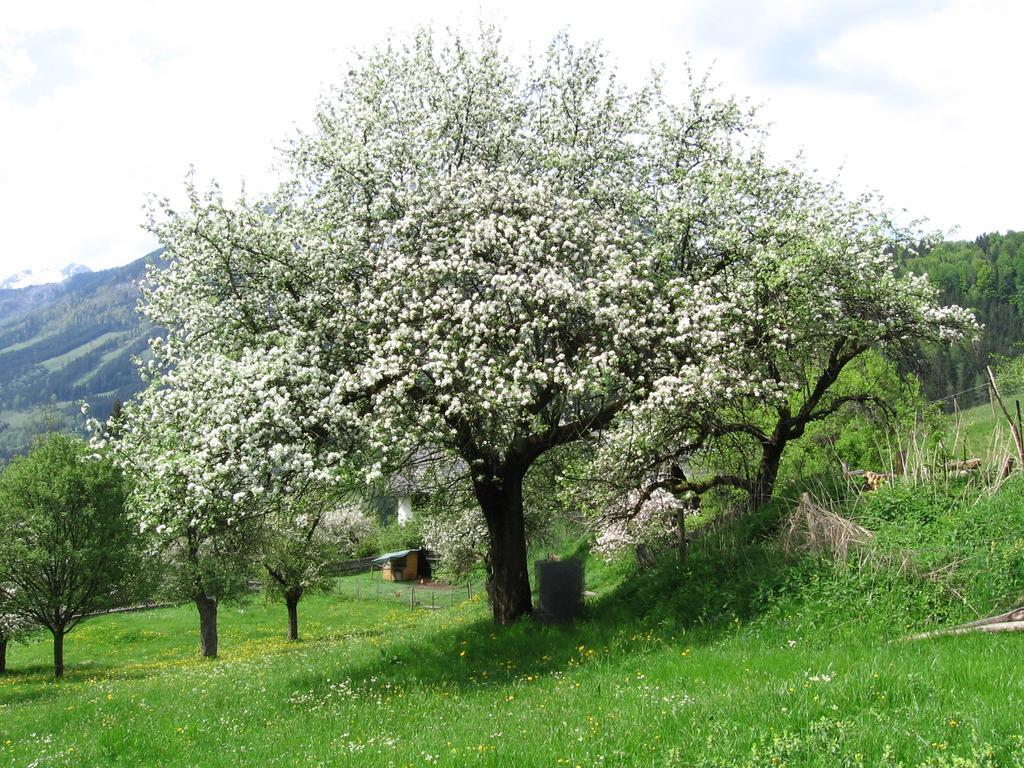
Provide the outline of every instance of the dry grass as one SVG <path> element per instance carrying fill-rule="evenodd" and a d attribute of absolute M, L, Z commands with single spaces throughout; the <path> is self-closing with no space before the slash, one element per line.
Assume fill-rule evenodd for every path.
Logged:
<path fill-rule="evenodd" d="M 874 536 L 871 532 L 854 522 L 839 515 L 830 509 L 815 502 L 807 492 L 801 496 L 800 501 L 783 525 L 782 544 L 785 551 L 789 554 L 801 554 L 805 553 L 826 554 L 840 560 L 845 560 L 852 550 L 865 544 Z"/>

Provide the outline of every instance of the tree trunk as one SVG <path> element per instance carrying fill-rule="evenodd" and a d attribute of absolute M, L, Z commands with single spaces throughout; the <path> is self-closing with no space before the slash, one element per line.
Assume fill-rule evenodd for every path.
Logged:
<path fill-rule="evenodd" d="M 288 614 L 288 633 L 287 638 L 290 642 L 299 640 L 298 629 L 298 619 L 297 608 L 303 591 L 300 587 L 299 589 L 290 590 L 285 593 L 285 598 Z"/>
<path fill-rule="evenodd" d="M 686 508 L 681 505 L 677 507 L 677 551 L 680 562 L 685 562 L 687 558 L 687 546 L 685 520 Z"/>
<path fill-rule="evenodd" d="M 217 619 L 217 600 L 205 595 L 197 595 L 194 600 L 199 613 L 200 623 L 200 651 L 202 656 L 208 658 L 216 658 L 218 650 Z"/>
<path fill-rule="evenodd" d="M 700 494 L 692 494 L 687 502 L 679 504 L 677 508 L 677 551 L 680 562 L 685 562 L 687 558 L 687 544 L 685 516 L 688 509 L 694 511 L 698 510 L 700 506 Z M 670 469 L 670 477 L 677 488 L 686 483 L 687 479 L 683 467 L 677 462 L 673 462 Z"/>
<path fill-rule="evenodd" d="M 64 629 L 62 627 L 53 631 L 53 646 L 54 674 L 57 678 L 62 677 L 64 672 L 64 656 L 63 652 L 64 634 Z"/>
<path fill-rule="evenodd" d="M 532 613 L 532 604 L 528 570 L 522 492 L 522 485 L 525 471 L 506 471 L 501 478 L 475 481 L 475 492 L 488 526 L 490 575 L 488 590 L 491 600 L 494 622 L 501 625 L 508 625 L 525 615 Z"/>
<path fill-rule="evenodd" d="M 785 446 L 785 440 L 781 440 L 767 442 L 762 444 L 762 455 L 751 493 L 751 503 L 754 510 L 761 508 L 771 500 L 780 467 L 781 459 Z"/>
<path fill-rule="evenodd" d="M 6 656 L 8 644 L 8 640 L 3 638 L 0 642 L 0 674 L 6 673 Z"/>
<path fill-rule="evenodd" d="M 654 554 L 648 545 L 641 543 L 636 545 L 635 553 L 638 570 L 648 570 L 654 566 L 656 559 Z"/>

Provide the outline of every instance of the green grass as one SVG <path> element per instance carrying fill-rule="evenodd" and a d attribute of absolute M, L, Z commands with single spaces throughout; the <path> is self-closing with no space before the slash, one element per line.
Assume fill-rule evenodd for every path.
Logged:
<path fill-rule="evenodd" d="M 475 595 L 483 593 L 485 587 L 482 575 L 476 575 L 467 585 L 465 581 L 457 585 L 442 585 L 441 581 L 432 587 L 423 587 L 415 581 L 405 582 L 388 582 L 381 579 L 378 571 L 355 574 L 336 581 L 334 592 L 341 597 L 377 600 L 407 607 L 413 604 L 418 608 L 426 608 L 438 610 L 452 607 Z"/>
<path fill-rule="evenodd" d="M 60 355 L 45 360 L 41 364 L 47 371 L 54 372 L 76 358 L 81 357 L 104 345 L 130 335 L 125 331 L 109 331 L 90 341 Z"/>
<path fill-rule="evenodd" d="M 923 642 L 891 641 L 907 632 L 971 616 L 969 608 L 946 594 L 950 586 L 977 602 L 1011 594 L 1024 583 L 1024 556 L 1011 532 L 1021 527 L 1024 488 L 1015 485 L 982 504 L 918 503 L 920 492 L 881 494 L 861 511 L 878 531 L 878 553 L 899 552 L 910 537 L 922 542 L 920 567 L 969 554 L 975 561 L 939 578 L 809 560 L 787 561 L 774 544 L 772 511 L 696 544 L 685 566 L 668 559 L 652 572 L 635 575 L 628 563 L 588 562 L 588 585 L 599 591 L 586 620 L 566 629 L 526 621 L 505 630 L 493 627 L 480 599 L 433 611 L 351 595 L 347 581 L 340 594 L 311 596 L 300 605 L 302 643 L 284 642 L 284 608 L 259 601 L 221 610 L 221 659 L 198 659 L 194 609 L 184 607 L 92 619 L 67 638 L 67 677 L 52 681 L 46 642 L 11 648 L 9 664 L 14 673 L 0 680 L 0 765 L 316 766 L 422 765 L 541 766 L 1024 766 L 1024 681 L 1017 665 L 1023 638 L 1007 635 L 977 635 Z M 980 577 L 996 566 L 1007 572 L 991 586 Z"/>
<path fill-rule="evenodd" d="M 95 380 L 104 365 L 125 354 L 124 350 L 119 344 L 101 355 L 93 364 L 94 368 L 81 376 L 75 381 L 76 385 L 86 385 Z M 134 334 L 131 332 L 125 332 L 118 335 L 124 337 L 129 337 Z M 150 355 L 148 348 L 146 348 L 146 356 Z M 97 393 L 98 397 L 108 393 Z"/>
<path fill-rule="evenodd" d="M 952 414 L 948 418 L 950 428 L 955 435 L 956 445 L 951 451 L 957 458 L 968 457 L 979 457 L 989 462 L 1000 461 L 1008 455 L 1013 455 L 1015 451 L 1006 418 L 997 405 L 986 403 Z M 1004 400 L 1011 412 L 1015 412 L 1015 401 L 1024 398 L 1024 393 L 1009 396 Z"/>
<path fill-rule="evenodd" d="M 35 337 L 19 342 L 0 347 L 0 354 L 17 351 L 39 343 L 44 343 L 57 337 L 60 334 L 51 334 L 41 338 Z"/>

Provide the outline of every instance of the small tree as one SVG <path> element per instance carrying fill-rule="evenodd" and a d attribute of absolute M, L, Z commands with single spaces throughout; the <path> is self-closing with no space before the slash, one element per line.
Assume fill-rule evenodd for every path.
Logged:
<path fill-rule="evenodd" d="M 475 568 L 485 562 L 487 551 L 487 525 L 478 507 L 470 503 L 458 509 L 446 509 L 424 517 L 421 528 L 425 545 L 436 552 L 440 558 L 441 571 L 434 576 L 457 581 L 467 580 Z"/>
<path fill-rule="evenodd" d="M 649 552 L 652 547 L 661 548 L 674 538 L 681 558 L 685 560 L 686 544 L 686 534 L 684 520 L 686 506 L 671 494 L 660 488 L 655 488 L 645 499 L 641 499 L 641 492 L 635 490 L 614 500 L 595 521 L 594 525 L 596 537 L 592 551 L 610 561 L 627 548 L 635 548 L 639 565 L 647 565 L 644 553 Z"/>
<path fill-rule="evenodd" d="M 374 527 L 358 505 L 340 502 L 329 494 L 307 491 L 273 504 L 266 517 L 260 559 L 269 579 L 265 583 L 267 592 L 284 600 L 288 613 L 288 641 L 298 641 L 298 605 L 303 596 L 312 590 L 325 588 L 330 582 L 330 566 L 345 557 L 352 557 L 361 542 L 372 535 Z"/>
<path fill-rule="evenodd" d="M 262 567 L 271 567 L 284 583 L 282 595 L 294 606 L 323 561 L 317 549 L 324 532 L 320 528 L 323 510 L 305 507 L 335 485 L 339 476 L 333 471 L 313 472 L 327 462 L 319 459 L 320 436 L 306 434 L 301 426 L 306 419 L 303 402 L 296 395 L 293 367 L 286 366 L 287 350 L 276 348 L 240 357 L 213 353 L 179 358 L 174 350 L 180 339 L 172 334 L 169 339 L 152 341 L 153 361 L 143 370 L 150 386 L 133 401 L 125 405 L 119 421 L 105 425 L 92 421 L 98 445 L 108 445 L 132 482 L 129 506 L 140 526 L 154 536 L 171 567 L 173 593 L 194 602 L 199 615 L 201 655 L 214 658 L 218 652 L 217 606 L 246 592 L 248 579 Z"/>
<path fill-rule="evenodd" d="M 157 527 L 166 526 L 157 534 L 160 550 L 166 559 L 169 577 L 166 587 L 171 596 L 193 602 L 198 611 L 200 654 L 206 658 L 216 658 L 219 648 L 218 625 L 218 609 L 221 603 L 232 601 L 248 593 L 249 577 L 255 574 L 259 521 L 237 516 L 230 507 L 209 504 L 202 507 L 201 516 L 194 516 L 184 520 L 177 516 L 161 517 L 170 523 L 158 523 Z M 162 519 L 158 514 L 152 519 Z"/>
<path fill-rule="evenodd" d="M 0 475 L 0 583 L 7 584 L 8 610 L 48 629 L 53 635 L 54 672 L 59 678 L 64 672 L 63 644 L 65 635 L 92 612 L 127 603 L 135 597 L 133 576 L 140 570 L 140 540 L 124 509 L 124 493 L 121 475 L 112 462 L 91 451 L 85 442 L 67 435 L 52 434 L 40 440 L 26 456 L 14 460 Z"/>
<path fill-rule="evenodd" d="M 164 377 L 155 365 L 146 371 L 151 385 L 134 401 L 126 403 L 118 420 L 104 424 L 91 420 L 97 446 L 107 447 L 131 481 L 128 507 L 137 525 L 151 537 L 156 554 L 164 561 L 168 578 L 164 588 L 170 595 L 193 602 L 198 611 L 200 654 L 210 659 L 218 655 L 217 613 L 220 603 L 239 597 L 247 591 L 249 578 L 256 568 L 263 515 L 252 506 L 242 506 L 233 498 L 239 484 L 230 471 L 214 472 L 217 462 L 195 442 L 202 437 L 217 437 L 216 425 L 187 388 L 174 385 L 182 377 L 206 377 L 215 370 L 184 367 Z M 201 486 L 195 482 L 198 476 L 207 478 Z M 160 340 L 154 341 L 154 349 L 160 350 Z"/>

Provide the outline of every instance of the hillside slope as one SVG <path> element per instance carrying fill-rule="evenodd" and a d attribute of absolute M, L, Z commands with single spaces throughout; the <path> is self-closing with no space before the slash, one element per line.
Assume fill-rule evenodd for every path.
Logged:
<path fill-rule="evenodd" d="M 146 264 L 160 257 L 159 250 L 123 267 L 74 275 L 62 283 L 0 291 L 0 463 L 25 446 L 42 423 L 55 421 L 69 429 L 79 423 L 79 402 L 85 399 L 102 419 L 116 400 L 128 398 L 142 387 L 131 357 L 145 353 L 152 330 L 136 313 L 139 279 L 143 276 Z"/>
<path fill-rule="evenodd" d="M 570 626 L 545 626 L 528 619 L 512 627 L 494 627 L 481 594 L 453 606 L 399 603 L 373 589 L 344 589 L 302 599 L 303 642 L 286 642 L 283 606 L 256 601 L 221 611 L 221 657 L 211 661 L 196 654 L 196 613 L 192 605 L 92 619 L 68 637 L 68 676 L 53 681 L 46 634 L 11 650 L 9 673 L 0 678 L 0 760 L 12 765 L 309 766 L 628 766 L 716 768 L 986 768 L 1024 766 L 1021 708 L 1024 686 L 1017 664 L 1022 635 L 980 635 L 915 642 L 892 641 L 911 633 L 960 621 L 1018 603 L 1024 584 L 1024 486 L 1017 478 L 991 497 L 969 481 L 951 488 L 899 485 L 861 498 L 855 511 L 876 536 L 864 550 L 840 563 L 811 555 L 786 557 L 778 545 L 778 521 L 787 509 L 770 509 L 694 542 L 688 564 L 667 556 L 640 573 L 626 560 L 608 565 L 587 558 L 587 583 L 599 596 L 588 601 L 589 617 Z"/>

